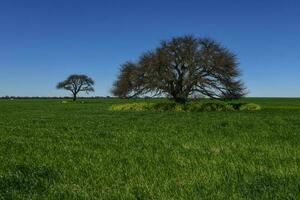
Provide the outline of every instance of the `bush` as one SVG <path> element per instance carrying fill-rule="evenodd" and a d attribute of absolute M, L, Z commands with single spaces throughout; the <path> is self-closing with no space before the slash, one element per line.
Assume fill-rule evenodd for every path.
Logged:
<path fill-rule="evenodd" d="M 220 102 L 208 102 L 210 103 L 206 103 L 202 104 L 201 109 L 201 111 L 233 111 L 234 109 L 231 105 L 226 103 Z"/>
<path fill-rule="evenodd" d="M 151 105 L 151 110 L 160 111 L 175 111 L 177 108 L 177 110 L 181 110 L 180 105 L 181 104 L 177 104 L 173 102 L 164 102 L 162 103 L 156 103 Z"/>
<path fill-rule="evenodd" d="M 232 106 L 234 110 L 240 110 L 240 108 L 243 104 L 244 105 L 248 103 L 230 103 L 228 104 Z"/>
<path fill-rule="evenodd" d="M 183 111 L 192 112 L 201 112 L 202 110 L 202 106 L 203 104 L 196 102 L 190 102 L 188 103 L 183 105 L 182 108 Z"/>
<path fill-rule="evenodd" d="M 239 109 L 239 110 L 244 111 L 254 111 L 261 110 L 261 107 L 258 105 L 253 103 L 249 103 L 247 104 L 241 105 Z"/>
<path fill-rule="evenodd" d="M 132 103 L 116 105 L 112 105 L 110 109 L 110 110 L 121 111 L 129 110 L 140 111 L 150 110 L 150 108 L 152 105 L 152 103 L 146 103 L 143 102 L 139 103 Z"/>
<path fill-rule="evenodd" d="M 119 111 L 124 111 L 128 110 L 135 111 L 162 111 L 185 112 L 199 112 L 222 111 L 231 111 L 240 110 L 247 111 L 260 110 L 260 106 L 255 104 L 249 103 L 250 104 L 242 103 L 228 103 L 215 101 L 213 102 L 200 103 L 198 102 L 191 102 L 184 104 L 179 104 L 172 102 L 150 103 L 143 102 L 139 103 L 131 103 L 118 105 L 114 105 L 110 107 L 110 110 Z"/>

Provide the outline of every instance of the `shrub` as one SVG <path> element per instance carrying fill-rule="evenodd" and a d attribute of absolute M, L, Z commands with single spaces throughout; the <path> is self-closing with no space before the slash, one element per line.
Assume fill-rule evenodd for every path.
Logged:
<path fill-rule="evenodd" d="M 184 104 L 180 104 L 173 102 L 148 103 L 144 102 L 138 103 L 131 103 L 111 106 L 110 110 L 119 111 L 131 110 L 132 111 L 162 111 L 185 112 L 199 112 L 222 111 L 228 111 L 243 110 L 247 111 L 256 110 L 260 110 L 260 106 L 255 104 L 237 103 L 227 103 L 215 101 L 213 102 L 200 103 L 198 102 L 191 102 Z"/>
<path fill-rule="evenodd" d="M 239 110 L 244 111 L 254 111 L 261 110 L 261 107 L 259 105 L 252 103 L 246 103 L 248 104 L 241 105 L 239 109 Z"/>
<path fill-rule="evenodd" d="M 234 110 L 240 110 L 240 108 L 241 106 L 247 104 L 245 103 L 230 103 L 228 104 L 232 106 Z"/>
<path fill-rule="evenodd" d="M 181 110 L 180 105 L 181 104 L 177 104 L 173 102 L 164 102 L 162 103 L 156 103 L 151 105 L 151 110 L 160 111 L 175 111 L 176 108 L 180 110 Z"/>
<path fill-rule="evenodd" d="M 174 109 L 175 112 L 183 112 L 184 110 L 184 106 L 183 106 L 179 104 L 177 104 Z"/>
<path fill-rule="evenodd" d="M 139 111 L 150 110 L 152 103 L 146 103 L 143 102 L 139 103 L 132 103 L 116 105 L 112 105 L 110 109 L 113 110 L 118 111 L 122 110 L 120 111 L 130 110 Z"/>
<path fill-rule="evenodd" d="M 201 109 L 201 111 L 233 111 L 234 109 L 231 105 L 226 103 L 220 102 L 208 102 L 210 103 L 206 103 L 202 104 Z"/>
<path fill-rule="evenodd" d="M 202 106 L 203 104 L 196 102 L 190 102 L 188 103 L 183 105 L 182 108 L 183 111 L 192 112 L 201 112 L 202 110 Z"/>

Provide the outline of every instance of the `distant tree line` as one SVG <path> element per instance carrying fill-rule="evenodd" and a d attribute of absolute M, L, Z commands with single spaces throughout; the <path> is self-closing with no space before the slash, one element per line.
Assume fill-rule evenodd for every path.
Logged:
<path fill-rule="evenodd" d="M 67 96 L 62 96 L 64 97 L 58 96 L 0 96 L 0 99 L 73 99 L 73 97 Z M 80 97 L 80 99 L 98 99 L 113 98 L 117 98 L 119 97 L 105 96 L 106 97 L 102 96 L 92 96 L 88 97 Z"/>

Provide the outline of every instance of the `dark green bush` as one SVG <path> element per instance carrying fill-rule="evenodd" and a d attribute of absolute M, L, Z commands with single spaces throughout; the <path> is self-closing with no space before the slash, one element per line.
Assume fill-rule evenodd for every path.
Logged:
<path fill-rule="evenodd" d="M 238 102 L 240 103 L 229 103 L 229 105 L 231 105 L 234 109 L 235 110 L 240 110 L 240 108 L 243 104 L 244 105 L 248 103 L 242 103 Z"/>
<path fill-rule="evenodd" d="M 259 110 L 262 108 L 258 105 L 253 103 L 230 103 L 230 104 L 234 109 L 235 110 L 248 111 L 252 111 Z"/>
<path fill-rule="evenodd" d="M 233 111 L 234 109 L 231 105 L 226 103 L 220 102 L 210 102 L 208 103 L 203 103 L 201 107 L 202 111 Z"/>
<path fill-rule="evenodd" d="M 162 103 L 158 103 L 152 104 L 150 109 L 152 110 L 159 111 L 175 111 L 175 109 L 177 105 L 176 103 L 172 102 L 160 102 Z"/>

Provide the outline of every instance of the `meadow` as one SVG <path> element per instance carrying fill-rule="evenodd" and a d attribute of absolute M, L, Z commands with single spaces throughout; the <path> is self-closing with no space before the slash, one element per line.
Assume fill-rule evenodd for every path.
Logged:
<path fill-rule="evenodd" d="M 124 100 L 118 99 L 84 100 L 86 103 L 62 103 L 62 100 L 0 100 L 0 199 L 142 199 L 300 199 L 300 99 L 268 98 L 248 98 L 240 101 L 258 103 L 263 109 L 259 111 L 194 112 L 113 111 L 109 110 L 111 105 L 138 101 L 162 101 L 160 100 Z"/>

